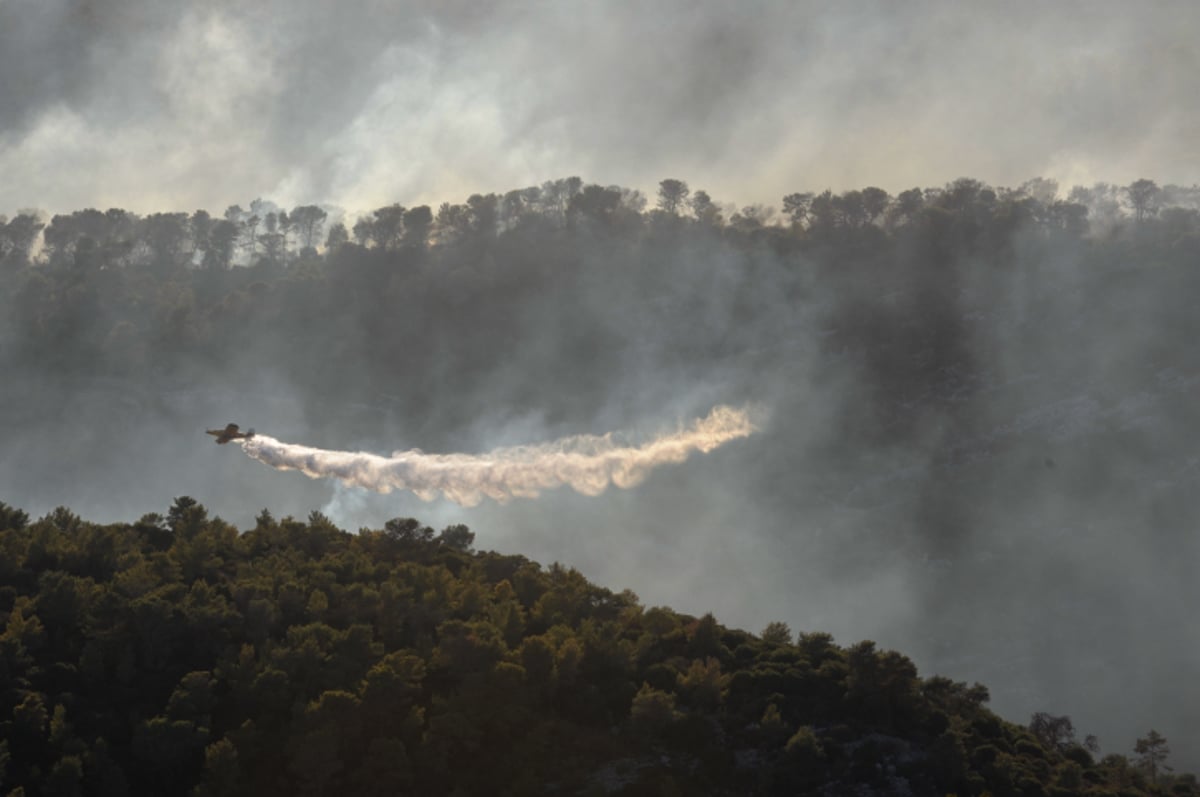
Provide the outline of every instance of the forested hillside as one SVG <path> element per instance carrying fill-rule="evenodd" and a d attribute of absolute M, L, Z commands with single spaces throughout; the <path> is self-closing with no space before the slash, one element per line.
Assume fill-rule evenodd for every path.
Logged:
<path fill-rule="evenodd" d="M 402 412 L 434 413 L 450 392 L 470 396 L 478 381 L 495 393 L 496 370 L 521 371 L 520 383 L 498 399 L 548 404 L 551 416 L 606 397 L 602 380 L 644 357 L 703 372 L 747 355 L 774 363 L 801 334 L 819 335 L 825 350 L 862 359 L 879 392 L 865 416 L 867 437 L 895 435 L 899 409 L 922 395 L 943 403 L 949 393 L 976 389 L 988 366 L 972 348 L 978 320 L 969 311 L 1009 309 L 1012 270 L 1027 277 L 1021 311 L 1032 316 L 1070 276 L 1063 264 L 1085 263 L 1091 278 L 1074 288 L 1106 296 L 1128 268 L 1191 266 L 1200 246 L 1200 191 L 1142 181 L 1124 189 L 1102 184 L 1057 200 L 1048 180 L 999 191 L 967 178 L 938 189 L 913 189 L 892 197 L 880 189 L 785 196 L 780 214 L 770 207 L 725 208 L 679 180 L 663 180 L 653 211 L 639 191 L 593 185 L 571 178 L 505 194 L 473 195 L 465 203 L 407 209 L 396 205 L 332 223 L 326 210 L 310 205 L 286 211 L 262 199 L 223 215 L 85 210 L 59 215 L 20 214 L 0 227 L 0 261 L 3 273 L 5 368 L 86 378 L 98 374 L 136 384 L 179 385 L 214 366 L 237 372 L 265 362 L 287 374 L 306 401 L 387 396 Z M 514 347 L 548 326 L 562 333 L 531 354 Z M 1046 332 L 1023 318 L 1005 320 L 1014 334 Z M 1153 277 L 1182 290 L 1189 275 L 1166 272 Z M 1187 323 L 1170 314 L 1143 323 Z M 1084 306 L 1080 324 L 1105 308 Z M 559 389 L 531 394 L 550 377 Z"/>
<path fill-rule="evenodd" d="M 462 525 L 436 532 L 414 520 L 392 519 L 382 529 L 345 533 L 315 511 L 305 522 L 261 512 L 255 527 L 242 533 L 187 497 L 175 499 L 165 518 L 151 513 L 132 524 L 93 525 L 63 507 L 35 522 L 10 505 L 0 509 L 0 784 L 9 795 L 503 794 L 894 794 L 1092 795 L 1196 794 L 1195 778 L 1167 772 L 1168 741 L 1152 731 L 1133 757 L 1111 754 L 1096 761 L 1092 739 L 1077 739 L 1069 718 L 1038 714 L 1025 729 L 989 712 L 987 688 L 920 676 L 909 658 L 866 641 L 842 648 L 817 630 L 794 634 L 780 621 L 756 635 L 663 608 L 645 608 L 631 591 L 613 592 L 558 564 L 545 568 L 523 557 L 471 551 L 475 535 Z"/>
<path fill-rule="evenodd" d="M 245 528 L 263 505 L 300 518 L 317 508 L 343 528 L 378 527 L 385 518 L 430 513 L 438 526 L 467 522 L 495 549 L 570 566 L 696 616 L 711 611 L 735 625 L 759 629 L 770 619 L 905 651 L 925 671 L 988 684 L 996 710 L 1010 718 L 1069 715 L 1108 751 L 1127 752 L 1151 726 L 1171 740 L 1180 769 L 1200 767 L 1200 704 L 1186 696 L 1200 651 L 1194 628 L 1200 487 L 1200 313 L 1200 191 L 1148 181 L 1067 189 L 1039 179 L 1008 189 L 965 178 L 940 187 L 787 193 L 771 206 L 730 207 L 678 179 L 662 180 L 655 195 L 571 178 L 433 207 L 389 205 L 360 215 L 310 205 L 284 209 L 264 199 L 224 210 L 137 214 L 119 209 L 17 214 L 0 227 L 0 498 L 38 517 L 63 504 L 98 522 L 125 522 L 173 495 L 188 494 Z M 556 494 L 467 510 L 404 495 L 368 496 L 266 468 L 203 436 L 204 428 L 233 421 L 292 442 L 339 449 L 471 452 L 616 429 L 652 433 L 722 403 L 762 407 L 761 433 L 599 501 Z M 157 717 L 185 672 L 177 672 L 142 718 Z M 828 726 L 800 715 L 784 717 L 789 739 L 801 725 Z M 357 694 L 353 678 L 334 687 Z"/>

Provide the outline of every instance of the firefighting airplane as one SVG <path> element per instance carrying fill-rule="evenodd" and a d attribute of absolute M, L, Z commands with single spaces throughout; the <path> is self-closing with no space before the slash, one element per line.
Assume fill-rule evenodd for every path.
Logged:
<path fill-rule="evenodd" d="M 245 432 L 240 432 L 238 424 L 230 423 L 223 429 L 207 430 L 207 434 L 215 436 L 217 444 L 224 444 L 236 439 L 249 439 L 253 437 L 255 433 L 254 429 L 250 429 Z"/>

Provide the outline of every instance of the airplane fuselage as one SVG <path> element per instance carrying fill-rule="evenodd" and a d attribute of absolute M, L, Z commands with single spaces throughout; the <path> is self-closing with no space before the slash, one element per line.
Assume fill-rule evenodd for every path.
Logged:
<path fill-rule="evenodd" d="M 254 431 L 240 432 L 237 424 L 230 423 L 223 429 L 211 429 L 206 431 L 207 434 L 215 436 L 217 444 L 224 444 L 236 439 L 249 439 L 254 436 Z"/>

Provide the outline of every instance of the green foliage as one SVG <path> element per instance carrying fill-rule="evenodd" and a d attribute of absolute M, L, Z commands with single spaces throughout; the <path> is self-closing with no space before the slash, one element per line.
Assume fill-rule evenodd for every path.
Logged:
<path fill-rule="evenodd" d="M 724 688 L 727 679 L 722 675 L 720 662 L 716 658 L 709 657 L 704 660 L 693 660 L 685 671 L 678 676 L 678 692 L 689 706 L 695 707 L 707 712 L 715 712 L 722 700 Z"/>
<path fill-rule="evenodd" d="M 1160 772 L 1171 770 L 1165 763 L 1170 754 L 1170 750 L 1167 740 L 1155 730 L 1151 730 L 1146 737 L 1137 739 L 1134 752 L 1138 755 L 1137 761 L 1140 768 L 1149 775 L 1152 783 L 1157 784 Z"/>
<path fill-rule="evenodd" d="M 778 621 L 773 621 L 766 626 L 760 635 L 763 641 L 772 645 L 790 645 L 792 642 L 792 633 L 790 628 L 786 623 Z"/>
<path fill-rule="evenodd" d="M 630 721 L 637 732 L 648 738 L 653 738 L 662 734 L 680 715 L 675 709 L 675 697 L 671 694 L 654 688 L 644 682 L 633 700 L 630 710 Z"/>
<path fill-rule="evenodd" d="M 55 763 L 43 781 L 40 793 L 49 797 L 78 797 L 81 793 L 81 786 L 83 778 L 83 765 L 81 759 L 77 756 L 64 756 Z"/>
<path fill-rule="evenodd" d="M 205 747 L 205 761 L 202 782 L 199 788 L 199 794 L 205 797 L 232 793 L 236 791 L 239 778 L 238 756 L 236 747 L 229 738 L 223 738 Z"/>
<path fill-rule="evenodd" d="M 29 516 L 24 512 L 3 502 L 0 502 L 0 531 L 20 531 L 28 524 Z"/>
<path fill-rule="evenodd" d="M 801 768 L 816 768 L 824 756 L 824 752 L 819 738 L 811 726 L 805 726 L 797 730 L 788 740 L 785 746 L 785 750 L 789 758 L 794 760 Z"/>
<path fill-rule="evenodd" d="M 438 534 L 414 520 L 389 521 L 383 530 L 346 534 L 316 512 L 305 523 L 261 513 L 254 528 L 241 535 L 190 498 L 178 498 L 164 520 L 150 514 L 132 525 L 94 526 L 62 508 L 36 523 L 9 522 L 0 543 L 9 552 L 10 606 L 0 639 L 3 673 L 0 772 L 6 790 L 42 794 L 446 794 L 558 792 L 589 793 L 618 775 L 629 793 L 881 793 L 903 781 L 911 793 L 1060 794 L 1085 790 L 1145 794 L 1156 782 L 1190 795 L 1194 781 L 1165 775 L 1166 741 L 1153 732 L 1138 744 L 1138 768 L 1116 755 L 1096 764 L 1059 719 L 1046 715 L 1029 731 L 1004 722 L 986 709 L 987 689 L 936 678 L 921 680 L 909 659 L 865 641 L 843 650 L 826 634 L 802 633 L 796 641 L 781 622 L 759 637 L 722 627 L 711 614 L 694 619 L 591 584 L 573 569 L 470 549 L 474 537 L 461 525 Z"/>

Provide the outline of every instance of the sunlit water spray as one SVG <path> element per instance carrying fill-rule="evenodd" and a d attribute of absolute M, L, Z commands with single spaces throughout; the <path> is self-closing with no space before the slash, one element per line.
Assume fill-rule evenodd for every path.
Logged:
<path fill-rule="evenodd" d="M 612 434 L 574 436 L 543 444 L 500 448 L 485 454 L 428 454 L 418 450 L 395 452 L 389 457 L 363 452 L 333 451 L 286 443 L 261 434 L 240 443 L 249 456 L 281 470 L 297 470 L 312 478 L 335 478 L 346 484 L 385 493 L 405 489 L 428 501 L 440 495 L 463 506 L 475 506 L 486 496 L 502 503 L 514 497 L 535 498 L 541 491 L 566 485 L 585 495 L 599 495 L 611 485 L 627 489 L 638 485 L 658 466 L 683 462 L 695 452 L 706 453 L 730 441 L 746 437 L 757 430 L 747 411 L 719 405 L 704 418 L 635 447 L 616 443 Z"/>

